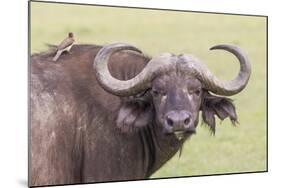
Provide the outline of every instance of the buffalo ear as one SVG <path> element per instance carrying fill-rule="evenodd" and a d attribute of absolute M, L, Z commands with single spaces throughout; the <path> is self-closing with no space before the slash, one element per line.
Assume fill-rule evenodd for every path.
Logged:
<path fill-rule="evenodd" d="M 236 112 L 235 107 L 232 100 L 228 98 L 224 97 L 217 96 L 211 95 L 208 91 L 204 91 L 202 96 L 203 96 L 201 105 L 202 115 L 203 122 L 207 124 L 211 130 L 214 135 L 215 133 L 216 124 L 215 119 L 215 115 L 221 120 L 223 120 L 228 117 L 229 117 L 234 126 L 237 122 L 237 116 Z"/>
<path fill-rule="evenodd" d="M 151 123 L 153 115 L 153 109 L 151 104 L 143 98 L 136 98 L 127 101 L 123 101 L 121 105 L 116 119 L 117 127 L 123 132 L 131 132 L 135 131 L 140 128 L 147 126 Z"/>

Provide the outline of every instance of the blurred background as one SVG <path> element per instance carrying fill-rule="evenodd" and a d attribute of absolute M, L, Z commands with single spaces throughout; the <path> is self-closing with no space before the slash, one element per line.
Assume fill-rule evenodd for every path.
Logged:
<path fill-rule="evenodd" d="M 140 49 L 145 53 L 152 56 L 164 52 L 169 52 L 177 54 L 190 53 L 199 58 L 221 79 L 233 79 L 239 71 L 239 66 L 236 59 L 231 55 L 222 51 L 209 51 L 208 49 L 217 44 L 234 44 L 239 46 L 247 53 L 252 64 L 252 74 L 248 85 L 244 91 L 232 97 L 236 105 L 239 123 L 238 127 L 233 127 L 228 119 L 222 122 L 217 119 L 217 126 L 216 135 L 212 136 L 209 130 L 204 125 L 198 126 L 197 134 L 185 143 L 182 155 L 177 154 L 152 176 L 151 178 L 200 175 L 260 171 L 266 170 L 267 160 L 267 137 L 266 80 L 267 75 L 266 56 L 267 51 L 266 46 L 266 17 L 260 17 L 199 13 L 172 11 L 166 11 L 143 9 L 121 8 L 48 3 L 31 2 L 31 25 L 30 35 L 31 53 L 41 52 L 48 49 L 45 43 L 58 44 L 66 37 L 68 32 L 73 32 L 77 43 L 82 43 L 102 45 L 117 42 L 124 42 L 132 44 Z"/>

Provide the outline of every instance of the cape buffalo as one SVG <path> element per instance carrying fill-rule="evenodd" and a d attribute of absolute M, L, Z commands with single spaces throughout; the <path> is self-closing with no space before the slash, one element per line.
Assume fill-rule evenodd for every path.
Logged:
<path fill-rule="evenodd" d="M 146 179 L 168 161 L 181 147 L 184 141 L 196 132 L 198 121 L 199 112 L 202 111 L 202 119 L 215 133 L 215 115 L 222 120 L 229 117 L 234 124 L 238 119 L 231 99 L 224 97 L 239 93 L 247 84 L 251 71 L 250 63 L 245 54 L 238 47 L 231 45 L 218 45 L 211 48 L 225 50 L 233 54 L 238 58 L 240 65 L 240 72 L 234 80 L 228 81 L 222 81 L 215 77 L 201 61 L 189 54 L 177 55 L 169 53 L 164 53 L 151 58 L 145 55 L 138 49 L 128 44 L 117 43 L 104 46 L 86 45 L 73 45 L 70 54 L 64 53 L 56 63 L 52 61 L 55 50 L 32 55 L 30 63 L 30 145 L 30 177 L 29 182 L 31 186 L 44 185 L 84 183 L 140 179 Z"/>

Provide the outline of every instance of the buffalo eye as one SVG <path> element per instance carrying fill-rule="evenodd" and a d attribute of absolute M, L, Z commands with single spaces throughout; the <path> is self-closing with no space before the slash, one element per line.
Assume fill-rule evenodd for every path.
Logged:
<path fill-rule="evenodd" d="M 200 96 L 201 92 L 201 89 L 195 89 L 197 90 L 193 90 L 190 94 L 197 96 Z"/>
<path fill-rule="evenodd" d="M 164 96 L 167 95 L 165 93 L 155 89 L 152 89 L 152 94 L 154 97 L 161 96 L 159 95 Z"/>
<path fill-rule="evenodd" d="M 155 96 L 159 95 L 159 92 L 156 90 L 152 90 L 153 95 Z"/>
<path fill-rule="evenodd" d="M 198 96 L 201 94 L 201 90 L 200 89 L 196 89 L 198 90 L 195 90 L 194 94 Z"/>

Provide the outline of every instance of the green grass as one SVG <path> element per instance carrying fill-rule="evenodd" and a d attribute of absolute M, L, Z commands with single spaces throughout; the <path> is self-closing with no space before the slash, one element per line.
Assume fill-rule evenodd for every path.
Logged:
<path fill-rule="evenodd" d="M 210 47 L 216 44 L 227 43 L 238 45 L 246 51 L 252 64 L 252 76 L 246 89 L 241 93 L 232 97 L 235 101 L 240 124 L 236 127 L 232 127 L 230 121 L 218 122 L 216 136 L 212 136 L 205 126 L 199 126 L 198 133 L 185 143 L 182 156 L 179 158 L 177 154 L 152 177 L 164 177 L 194 175 L 256 171 L 262 171 L 266 169 L 266 76 L 266 19 L 262 17 L 253 17 L 226 15 L 163 11 L 102 7 L 36 3 L 31 3 L 31 49 L 32 53 L 47 50 L 45 43 L 58 44 L 70 31 L 74 32 L 77 43 L 107 44 L 114 42 L 124 42 L 131 43 L 150 55 L 156 55 L 162 52 L 183 53 L 191 53 L 204 61 L 207 65 L 220 79 L 232 79 L 238 72 L 238 64 L 233 56 L 220 51 L 208 51 Z"/>

